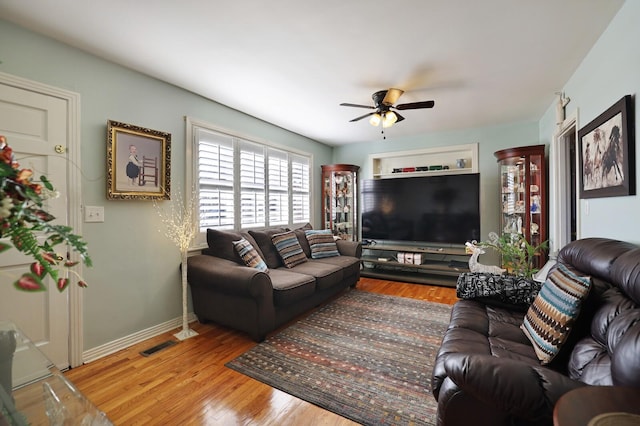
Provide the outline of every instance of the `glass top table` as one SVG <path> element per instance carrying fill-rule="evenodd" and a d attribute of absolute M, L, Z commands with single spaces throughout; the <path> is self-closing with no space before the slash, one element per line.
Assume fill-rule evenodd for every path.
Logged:
<path fill-rule="evenodd" d="M 55 366 L 11 321 L 0 321 L 0 426 L 11 425 L 53 425 L 112 426 L 106 415 L 95 407 Z"/>

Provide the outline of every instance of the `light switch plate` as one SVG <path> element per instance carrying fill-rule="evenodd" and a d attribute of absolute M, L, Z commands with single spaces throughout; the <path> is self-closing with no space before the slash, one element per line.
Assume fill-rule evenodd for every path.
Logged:
<path fill-rule="evenodd" d="M 104 213 L 104 206 L 85 206 L 85 222 L 105 222 Z"/>

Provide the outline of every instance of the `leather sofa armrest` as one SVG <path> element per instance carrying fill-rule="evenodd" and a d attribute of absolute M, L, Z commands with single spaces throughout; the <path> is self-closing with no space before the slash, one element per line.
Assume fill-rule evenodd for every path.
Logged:
<path fill-rule="evenodd" d="M 361 242 L 357 241 L 336 240 L 336 243 L 339 253 L 344 256 L 350 256 L 358 258 L 361 258 L 362 252 L 362 247 Z"/>
<path fill-rule="evenodd" d="M 231 295 L 248 296 L 254 298 L 261 298 L 267 294 L 271 295 L 273 288 L 270 277 L 265 273 L 229 260 L 224 259 L 213 256 L 201 254 L 189 257 L 187 261 L 187 279 L 190 286 L 200 286 Z"/>
<path fill-rule="evenodd" d="M 586 384 L 569 378 L 553 370 L 537 365 L 533 365 L 516 360 L 500 358 L 488 355 L 449 354 L 444 361 L 444 367 L 449 379 L 453 381 L 459 390 L 486 404 L 494 407 L 498 410 L 528 421 L 551 422 L 554 404 L 562 395 L 578 387 L 586 386 Z"/>

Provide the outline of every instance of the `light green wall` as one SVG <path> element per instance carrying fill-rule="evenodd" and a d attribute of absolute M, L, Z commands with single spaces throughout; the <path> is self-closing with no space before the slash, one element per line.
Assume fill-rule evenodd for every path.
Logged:
<path fill-rule="evenodd" d="M 567 117 L 577 112 L 578 120 L 578 128 L 582 128 L 598 116 L 625 95 L 630 94 L 634 96 L 634 102 L 637 110 L 637 94 L 640 89 L 640 56 L 636 44 L 640 37 L 640 1 L 627 1 L 623 6 L 570 79 L 562 89 L 571 100 L 567 107 Z M 640 211 L 640 198 L 635 196 L 596 198 L 579 201 L 580 217 L 579 237 L 603 236 L 636 243 L 640 243 L 640 227 L 636 225 Z M 551 144 L 555 128 L 555 104 L 552 104 L 540 121 L 540 133 L 543 143 Z M 636 112 L 634 119 L 636 140 L 639 134 L 640 121 Z M 636 154 L 632 161 L 636 167 L 640 166 L 640 150 L 636 148 Z M 636 188 L 638 188 L 638 173 L 636 173 Z"/>
<path fill-rule="evenodd" d="M 178 250 L 160 231 L 161 224 L 151 201 L 106 201 L 106 124 L 109 119 L 172 133 L 172 187 L 184 193 L 185 159 L 185 116 L 190 116 L 210 123 L 313 154 L 315 169 L 319 171 L 319 165 L 331 162 L 331 148 L 246 115 L 181 89 L 122 67 L 0 20 L 0 71 L 79 93 L 81 98 L 82 204 L 105 206 L 105 223 L 83 223 L 82 234 L 88 243 L 94 266 L 86 269 L 84 275 L 90 286 L 84 290 L 84 350 L 90 349 L 181 316 L 181 295 L 179 271 L 180 256 Z M 313 181 L 313 192 L 319 193 L 319 176 Z"/>

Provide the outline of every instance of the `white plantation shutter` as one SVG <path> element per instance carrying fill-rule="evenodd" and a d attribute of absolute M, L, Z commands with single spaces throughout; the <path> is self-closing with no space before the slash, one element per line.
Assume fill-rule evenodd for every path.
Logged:
<path fill-rule="evenodd" d="M 310 221 L 310 190 L 309 171 L 310 167 L 309 158 L 294 154 L 289 157 L 291 157 L 291 171 L 292 209 L 293 223 L 301 223 Z"/>
<path fill-rule="evenodd" d="M 202 233 L 208 228 L 233 228 L 234 222 L 234 160 L 233 143 L 231 138 L 202 129 L 198 129 L 196 135 L 198 142 L 198 175 L 200 218 L 200 229 Z"/>
<path fill-rule="evenodd" d="M 283 225 L 289 223 L 289 176 L 288 157 L 286 152 L 273 149 L 268 149 L 268 188 L 269 210 L 269 222 L 273 225 Z"/>
<path fill-rule="evenodd" d="M 241 228 L 256 226 L 266 226 L 265 194 L 265 147 L 251 142 L 240 141 L 240 202 Z"/>
<path fill-rule="evenodd" d="M 206 228 L 229 229 L 244 229 L 254 227 L 279 225 L 288 226 L 311 221 L 311 206 L 310 179 L 311 157 L 303 154 L 290 152 L 284 149 L 279 149 L 217 130 L 202 123 L 192 123 L 188 119 L 190 132 L 193 139 L 192 173 L 199 199 L 200 216 L 198 220 L 201 234 L 198 238 L 199 243 L 204 243 Z"/>

